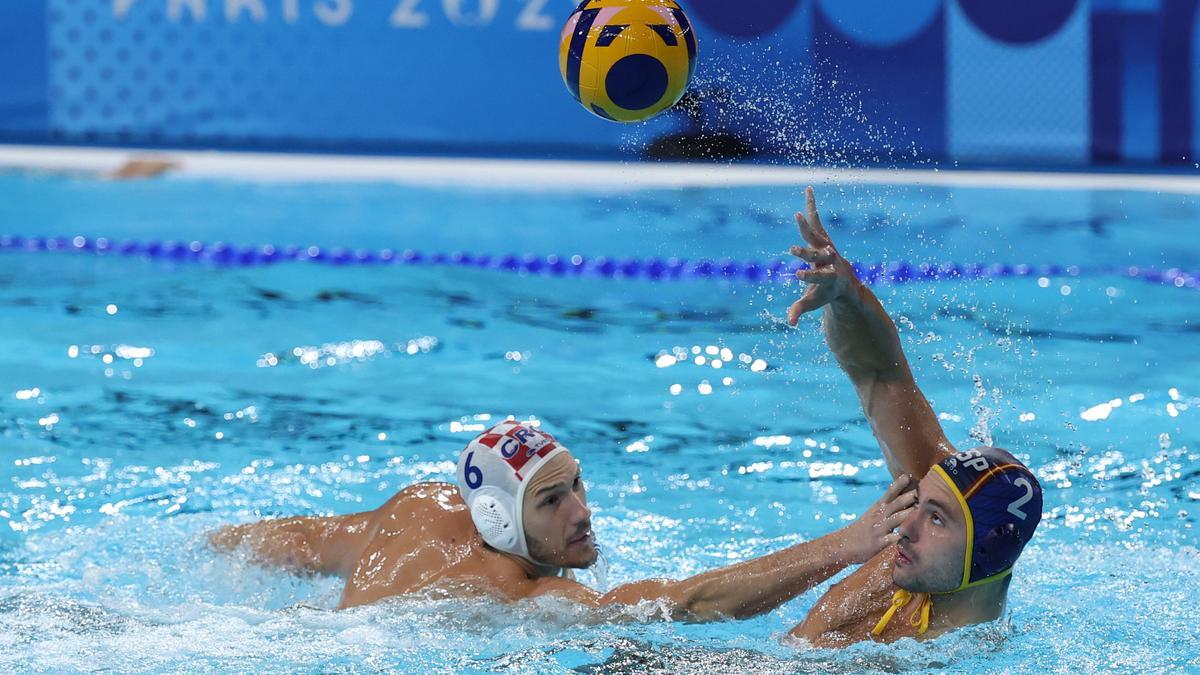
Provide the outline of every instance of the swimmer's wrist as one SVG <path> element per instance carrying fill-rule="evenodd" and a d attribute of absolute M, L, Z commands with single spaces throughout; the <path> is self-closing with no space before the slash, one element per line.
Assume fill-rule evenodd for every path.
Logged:
<path fill-rule="evenodd" d="M 860 557 L 854 550 L 852 537 L 850 535 L 849 526 L 836 531 L 828 535 L 832 540 L 831 542 L 833 553 L 832 560 L 837 566 L 842 567 L 854 564 L 858 561 Z"/>
<path fill-rule="evenodd" d="M 863 306 L 863 291 L 867 290 L 865 285 L 859 280 L 855 278 L 849 281 L 845 289 L 830 302 L 830 308 L 835 311 L 841 310 L 846 311 L 860 311 Z"/>

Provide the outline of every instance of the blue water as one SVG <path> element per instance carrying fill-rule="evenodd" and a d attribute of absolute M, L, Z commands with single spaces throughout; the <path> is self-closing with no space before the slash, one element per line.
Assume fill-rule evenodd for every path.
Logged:
<path fill-rule="evenodd" d="M 340 582 L 261 570 L 204 548 L 204 533 L 222 524 L 275 516 L 371 509 L 412 481 L 452 479 L 456 452 L 479 426 L 509 415 L 537 419 L 582 459 L 611 585 L 650 576 L 681 577 L 822 535 L 864 510 L 890 481 L 852 390 L 826 352 L 814 317 L 793 330 L 780 324 L 795 287 L 711 281 L 673 282 L 528 277 L 494 271 L 403 267 L 340 268 L 303 264 L 232 270 L 109 256 L 9 252 L 0 255 L 0 634 L 0 671 L 455 671 L 848 672 L 940 668 L 956 671 L 1194 671 L 1200 668 L 1194 625 L 1200 610 L 1200 372 L 1197 291 L 1114 277 L 945 281 L 876 287 L 898 324 L 919 381 L 956 443 L 990 442 L 1013 450 L 1033 467 L 1046 490 L 1046 515 L 1017 569 L 1006 620 L 923 643 L 865 644 L 843 651 L 800 649 L 781 642 L 826 586 L 754 620 L 701 625 L 657 622 L 591 623 L 579 610 L 553 600 L 522 604 L 411 598 L 336 613 Z M 778 259 L 797 236 L 789 215 L 801 202 L 798 188 L 656 190 L 615 194 L 168 180 L 117 184 L 81 177 L 0 175 L 0 233 L 513 253 Z M 1197 197 L 1153 193 L 817 186 L 828 227 L 846 256 L 863 261 L 1060 263 L 1200 268 Z M 658 368 L 656 356 L 677 351 L 688 359 Z"/>

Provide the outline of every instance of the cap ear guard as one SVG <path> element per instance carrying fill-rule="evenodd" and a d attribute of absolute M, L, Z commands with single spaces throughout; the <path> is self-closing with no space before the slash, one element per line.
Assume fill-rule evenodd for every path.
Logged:
<path fill-rule="evenodd" d="M 504 551 L 511 551 L 517 548 L 518 533 L 513 512 L 512 498 L 500 489 L 490 486 L 485 486 L 473 491 L 469 505 L 472 521 L 486 543 L 494 548 Z"/>
<path fill-rule="evenodd" d="M 567 451 L 551 435 L 513 420 L 506 420 L 485 431 L 469 442 L 460 453 L 457 472 L 458 488 L 469 510 L 473 524 L 485 542 L 494 549 L 513 554 L 539 565 L 530 555 L 523 525 L 521 508 L 525 490 L 539 469 L 556 456 Z"/>

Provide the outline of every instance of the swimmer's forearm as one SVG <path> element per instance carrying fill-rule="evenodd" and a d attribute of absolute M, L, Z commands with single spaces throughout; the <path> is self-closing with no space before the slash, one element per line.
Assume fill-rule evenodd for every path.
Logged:
<path fill-rule="evenodd" d="M 848 291 L 825 307 L 824 324 L 828 345 L 854 386 L 864 412 L 879 443 L 890 472 L 896 477 L 906 472 L 920 479 L 931 466 L 954 449 L 947 439 L 935 413 L 917 384 L 904 354 L 896 327 L 873 292 L 856 279 Z"/>
<path fill-rule="evenodd" d="M 839 364 L 856 385 L 863 378 L 911 379 L 912 375 L 903 352 L 897 329 L 881 303 L 870 289 L 856 280 L 846 293 L 826 306 L 824 310 L 824 326 L 827 343 Z"/>
<path fill-rule="evenodd" d="M 713 570 L 680 581 L 650 580 L 618 587 L 602 598 L 601 603 L 637 604 L 643 601 L 665 601 L 674 619 L 696 621 L 708 621 L 728 618 L 745 619 L 770 611 L 831 577 L 853 561 L 842 530 L 816 540 L 796 545 L 762 557 Z"/>
<path fill-rule="evenodd" d="M 772 554 L 708 572 L 683 582 L 689 594 L 688 611 L 701 619 L 732 618 L 742 619 L 752 617 L 772 610 L 821 583 L 843 569 L 853 561 L 845 541 L 844 531 L 838 531 L 813 541 L 795 545 Z"/>

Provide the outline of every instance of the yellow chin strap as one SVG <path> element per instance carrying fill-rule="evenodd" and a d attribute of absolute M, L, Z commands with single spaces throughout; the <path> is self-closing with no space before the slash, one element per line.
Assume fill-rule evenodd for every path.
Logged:
<path fill-rule="evenodd" d="M 904 589 L 898 589 L 893 595 L 891 605 L 870 633 L 876 637 L 883 632 L 897 611 L 907 605 L 914 597 L 919 602 L 918 607 L 910 617 L 909 624 L 917 628 L 918 635 L 922 635 L 927 632 L 932 611 L 932 594 L 948 594 L 957 592 L 965 588 L 978 586 L 1002 579 L 1012 574 L 1012 567 L 994 575 L 951 591 L 936 593 L 913 593 Z"/>
<path fill-rule="evenodd" d="M 966 500 L 959 490 L 957 486 L 941 466 L 935 464 L 932 468 L 945 482 L 959 503 L 965 520 L 966 530 L 966 547 L 962 580 L 957 588 L 950 591 L 940 592 L 934 594 L 949 594 L 996 581 L 1008 576 L 1013 572 L 1011 567 L 991 576 L 972 582 L 970 580 L 973 549 L 974 527 L 972 514 Z M 923 635 L 928 629 L 932 608 L 932 593 L 914 593 L 900 588 L 894 593 L 891 605 L 870 633 L 876 636 L 881 634 L 899 609 L 906 606 L 915 597 L 918 601 L 918 607 L 910 617 L 909 624 L 918 628 L 918 635 Z"/>
<path fill-rule="evenodd" d="M 871 632 L 872 635 L 877 636 L 883 632 L 897 611 L 908 604 L 914 596 L 918 599 L 919 607 L 910 617 L 910 625 L 918 627 L 918 634 L 924 634 L 928 628 L 932 607 L 932 601 L 929 593 L 918 593 L 914 594 L 904 589 L 900 589 L 895 592 L 891 605 Z"/>

